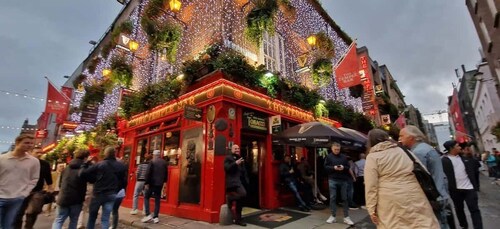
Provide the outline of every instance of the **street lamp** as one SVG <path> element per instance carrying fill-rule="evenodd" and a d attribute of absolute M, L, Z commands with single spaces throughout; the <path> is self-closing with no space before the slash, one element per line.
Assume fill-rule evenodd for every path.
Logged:
<path fill-rule="evenodd" d="M 316 40 L 317 40 L 315 35 L 312 35 L 308 37 L 307 40 L 308 44 L 312 46 L 315 46 L 316 44 Z"/>
<path fill-rule="evenodd" d="M 110 75 L 111 74 L 111 70 L 109 69 L 103 69 L 102 74 L 105 78 L 106 77 Z"/>
<path fill-rule="evenodd" d="M 169 3 L 170 10 L 175 13 L 180 11 L 181 6 L 182 4 L 180 0 L 170 0 Z"/>

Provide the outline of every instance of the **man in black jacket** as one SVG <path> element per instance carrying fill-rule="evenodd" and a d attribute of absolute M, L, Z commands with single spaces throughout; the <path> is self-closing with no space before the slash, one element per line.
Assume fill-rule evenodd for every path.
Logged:
<path fill-rule="evenodd" d="M 67 217 L 69 217 L 70 221 L 68 227 L 70 229 L 76 229 L 79 215 L 82 209 L 82 204 L 85 199 L 87 184 L 87 180 L 80 178 L 78 174 L 81 167 L 86 161 L 90 154 L 88 150 L 79 149 L 74 154 L 74 158 L 61 174 L 60 190 L 57 201 L 58 206 L 57 210 L 57 214 L 53 224 L 53 229 L 61 229 Z"/>
<path fill-rule="evenodd" d="M 225 184 L 227 199 L 228 204 L 231 210 L 234 224 L 242 226 L 246 226 L 246 223 L 242 222 L 241 212 L 242 210 L 242 204 L 241 202 L 244 197 L 246 197 L 246 191 L 245 187 L 248 183 L 248 178 L 246 170 L 244 163 L 244 159 L 240 155 L 240 149 L 238 145 L 233 145 L 231 149 L 232 154 L 226 156 L 224 161 L 225 179 Z"/>
<path fill-rule="evenodd" d="M 160 150 L 153 150 L 153 158 L 150 163 L 149 170 L 145 181 L 144 196 L 144 202 L 145 212 L 146 216 L 141 219 L 141 222 L 148 222 L 152 220 L 153 223 L 159 223 L 159 218 L 158 218 L 160 207 L 161 199 L 161 195 L 163 184 L 167 181 L 168 177 L 168 166 L 166 161 L 160 157 Z M 154 215 L 150 215 L 150 205 L 149 201 L 150 197 L 154 197 L 155 201 Z"/>
<path fill-rule="evenodd" d="M 444 148 L 447 153 L 442 159 L 444 173 L 447 175 L 448 180 L 450 195 L 454 203 L 459 223 L 462 228 L 468 228 L 468 225 L 464 211 L 464 201 L 466 202 L 471 215 L 472 221 L 475 229 L 483 229 L 481 215 L 478 205 L 478 198 L 477 191 L 479 187 L 476 179 L 475 172 L 476 167 L 474 161 L 467 158 L 463 158 L 459 154 L 461 150 L 459 143 L 453 140 L 449 140 L 443 144 Z"/>
<path fill-rule="evenodd" d="M 341 198 L 343 205 L 344 219 L 344 223 L 350 225 L 354 224 L 349 216 L 349 207 L 347 201 L 347 182 L 350 175 L 349 171 L 350 167 L 346 156 L 340 152 L 341 147 L 339 143 L 334 142 L 331 147 L 332 153 L 328 154 L 325 160 L 324 166 L 328 176 L 330 196 L 330 200 L 331 216 L 327 219 L 326 223 L 336 223 L 336 212 L 337 208 L 336 203 L 337 193 L 337 189 L 340 188 L 341 194 Z"/>
<path fill-rule="evenodd" d="M 309 212 L 311 209 L 308 200 L 304 200 L 300 194 L 299 189 L 299 184 L 297 180 L 297 176 L 300 176 L 300 171 L 292 164 L 291 155 L 286 155 L 283 162 L 279 165 L 280 178 L 294 194 L 298 205 L 301 211 Z M 305 193 L 306 197 L 313 195 L 309 186 L 309 190 L 301 189 Z"/>
<path fill-rule="evenodd" d="M 89 208 L 89 215 L 86 229 L 94 229 L 99 209 L 102 205 L 101 224 L 102 228 L 109 228 L 110 223 L 109 220 L 112 209 L 115 201 L 116 195 L 119 191 L 127 185 L 127 168 L 122 163 L 117 161 L 115 157 L 115 147 L 109 146 L 104 149 L 104 160 L 97 163 L 89 167 L 89 163 L 85 163 L 80 172 L 80 177 L 94 183 L 93 194 Z"/>
<path fill-rule="evenodd" d="M 44 203 L 43 199 L 45 194 L 42 193 L 44 185 L 47 184 L 48 186 L 48 191 L 52 192 L 53 191 L 51 171 L 50 163 L 40 158 L 43 153 L 42 149 L 39 147 L 35 147 L 32 151 L 32 156 L 36 157 L 40 163 L 40 177 L 36 185 L 33 189 L 28 197 L 24 199 L 23 203 L 16 217 L 13 227 L 16 229 L 21 229 L 23 221 L 22 220 L 24 215 L 26 214 L 26 219 L 24 227 L 26 229 L 32 229 L 37 219 L 39 212 L 41 214 Z"/>

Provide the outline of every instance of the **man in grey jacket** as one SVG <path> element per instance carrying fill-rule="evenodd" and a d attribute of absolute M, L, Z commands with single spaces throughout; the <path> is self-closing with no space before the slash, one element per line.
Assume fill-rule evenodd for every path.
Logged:
<path fill-rule="evenodd" d="M 450 196 L 448 190 L 445 173 L 444 173 L 440 155 L 434 148 L 425 142 L 426 137 L 416 126 L 408 125 L 404 128 L 400 130 L 399 137 L 401 144 L 411 150 L 418 158 L 427 169 L 433 178 L 435 184 L 440 194 L 439 198 L 441 205 L 441 211 L 435 215 L 439 221 L 442 228 L 450 228 L 450 225 L 448 224 L 447 215 L 452 213 L 446 213 L 446 208 L 449 204 Z"/>
<path fill-rule="evenodd" d="M 161 195 L 163 184 L 167 181 L 168 177 L 168 172 L 167 163 L 164 159 L 160 158 L 160 150 L 153 150 L 153 158 L 150 164 L 149 169 L 147 177 L 145 181 L 145 187 L 144 202 L 145 212 L 146 216 L 141 220 L 144 223 L 152 220 L 154 224 L 159 222 L 158 214 L 159 215 Z M 152 195 L 155 200 L 155 205 L 154 214 L 150 216 L 150 206 L 149 199 Z"/>

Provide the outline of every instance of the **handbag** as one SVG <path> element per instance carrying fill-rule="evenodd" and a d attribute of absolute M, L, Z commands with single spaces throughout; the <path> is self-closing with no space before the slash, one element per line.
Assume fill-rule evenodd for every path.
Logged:
<path fill-rule="evenodd" d="M 406 149 L 401 147 L 412 161 L 414 166 L 413 171 L 412 171 L 414 174 L 419 183 L 427 198 L 430 202 L 434 209 L 434 204 L 432 204 L 437 202 L 437 198 L 441 195 L 440 194 L 437 189 L 433 179 L 432 177 L 428 172 L 421 164 L 417 162 L 411 153 Z"/>

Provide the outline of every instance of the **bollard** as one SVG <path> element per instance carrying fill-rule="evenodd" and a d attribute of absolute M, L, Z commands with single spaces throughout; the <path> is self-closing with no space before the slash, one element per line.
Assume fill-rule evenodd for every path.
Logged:
<path fill-rule="evenodd" d="M 219 224 L 222 225 L 231 225 L 232 223 L 232 216 L 227 204 L 222 204 L 220 208 L 219 220 Z"/>

